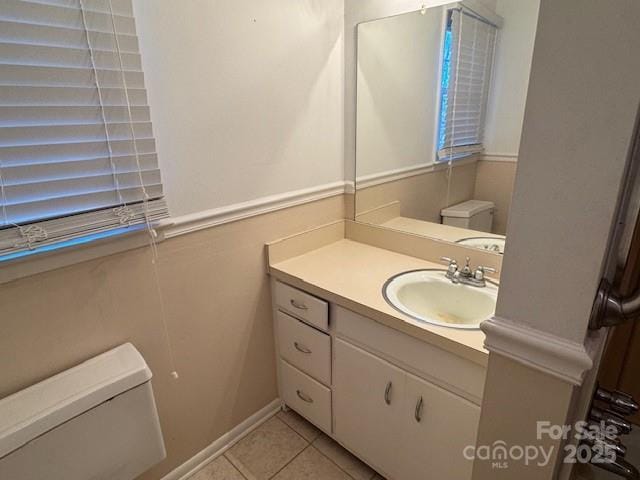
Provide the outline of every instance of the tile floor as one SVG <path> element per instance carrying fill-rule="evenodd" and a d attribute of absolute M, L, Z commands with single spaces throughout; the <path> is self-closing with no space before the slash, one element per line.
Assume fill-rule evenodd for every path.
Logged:
<path fill-rule="evenodd" d="M 189 480 L 377 480 L 385 479 L 356 458 L 293 411 L 278 413 L 244 438 L 221 456 L 217 458 L 192 475 Z M 635 427 L 633 433 L 624 439 L 629 450 L 626 459 L 635 465 L 640 467 L 640 427 Z M 577 480 L 605 480 L 619 478 L 607 472 L 584 465 L 577 475 Z"/>
<path fill-rule="evenodd" d="M 329 480 L 385 480 L 379 475 L 293 411 L 279 412 L 219 457 L 191 476 L 189 480 Z"/>

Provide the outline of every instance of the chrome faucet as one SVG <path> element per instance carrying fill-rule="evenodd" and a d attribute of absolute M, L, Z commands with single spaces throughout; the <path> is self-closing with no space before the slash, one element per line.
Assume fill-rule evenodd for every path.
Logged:
<path fill-rule="evenodd" d="M 486 286 L 486 273 L 497 273 L 497 270 L 490 267 L 482 266 L 477 266 L 474 271 L 470 265 L 470 257 L 466 257 L 464 266 L 460 269 L 456 260 L 448 257 L 441 257 L 441 261 L 448 262 L 448 267 L 445 276 L 455 284 L 463 284 L 481 288 Z"/>

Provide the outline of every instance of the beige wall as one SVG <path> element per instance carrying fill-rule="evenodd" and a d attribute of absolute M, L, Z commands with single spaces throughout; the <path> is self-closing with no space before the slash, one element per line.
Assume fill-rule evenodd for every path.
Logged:
<path fill-rule="evenodd" d="M 344 198 L 336 197 L 251 218 L 168 240 L 160 244 L 157 265 L 158 285 L 155 280 L 149 248 L 138 249 L 11 282 L 0 286 L 1 321 L 0 348 L 0 398 L 72 366 L 124 342 L 132 342 L 143 354 L 154 374 L 153 383 L 169 458 L 143 478 L 155 480 L 191 457 L 226 432 L 277 397 L 270 293 L 265 268 L 264 243 L 344 217 Z M 173 381 L 162 327 L 163 304 L 179 378 Z"/>
<path fill-rule="evenodd" d="M 431 172 L 360 189 L 356 193 L 356 210 L 358 215 L 384 205 L 400 201 L 400 216 L 433 222 L 441 223 L 440 211 L 444 207 L 470 199 L 492 201 L 496 206 L 493 233 L 505 235 L 506 231 L 516 170 L 518 162 L 481 160 L 473 164 L 454 167 L 449 197 L 447 201 L 448 182 L 446 170 Z"/>
<path fill-rule="evenodd" d="M 475 190 L 473 198 L 480 200 L 493 201 L 496 207 L 493 226 L 493 233 L 505 235 L 506 231 L 517 166 L 516 162 L 481 160 L 477 165 L 477 174 L 475 182 Z"/>
<path fill-rule="evenodd" d="M 447 180 L 448 170 L 444 169 L 405 178 L 357 190 L 356 197 L 356 212 L 359 214 L 383 205 L 396 201 L 400 201 L 400 211 L 402 216 L 438 223 L 441 221 L 440 212 L 444 207 L 473 198 L 476 175 L 476 162 L 454 167 L 451 179 L 451 185 L 449 197 L 447 201 L 448 178 Z"/>
<path fill-rule="evenodd" d="M 554 425 L 565 425 L 575 388 L 568 383 L 494 353 L 490 353 L 477 442 L 477 446 L 493 446 L 495 442 L 504 441 L 508 449 L 514 446 L 531 446 L 543 447 L 547 452 L 553 448 L 552 458 L 546 466 L 533 464 L 525 465 L 523 461 L 508 460 L 508 468 L 502 469 L 494 468 L 493 462 L 475 459 L 472 480 L 552 480 L 557 467 L 556 460 L 563 457 L 560 441 L 545 437 L 537 439 L 537 421 L 547 421 Z"/>

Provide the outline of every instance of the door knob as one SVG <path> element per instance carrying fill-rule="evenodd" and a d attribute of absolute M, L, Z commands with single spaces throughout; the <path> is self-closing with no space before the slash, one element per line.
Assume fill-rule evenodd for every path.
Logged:
<path fill-rule="evenodd" d="M 593 407 L 590 413 L 590 419 L 598 423 L 603 422 L 606 426 L 610 426 L 616 429 L 619 435 L 625 435 L 630 433 L 632 429 L 632 424 L 619 415 L 611 411 Z"/>
<path fill-rule="evenodd" d="M 612 392 L 601 387 L 596 390 L 594 398 L 597 400 L 607 404 L 608 408 L 617 413 L 623 416 L 628 416 L 637 413 L 640 407 L 636 401 L 629 395 L 623 392 L 616 391 Z"/>

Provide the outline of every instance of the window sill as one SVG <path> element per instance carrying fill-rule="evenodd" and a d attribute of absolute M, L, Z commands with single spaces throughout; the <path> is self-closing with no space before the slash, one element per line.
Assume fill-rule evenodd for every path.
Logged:
<path fill-rule="evenodd" d="M 70 245 L 42 251 L 35 251 L 19 258 L 0 260 L 0 285 L 6 283 L 26 277 L 106 256 L 150 245 L 149 234 L 145 226 L 138 229 L 127 231 L 110 236 L 97 239 L 86 240 L 82 243 L 76 242 Z M 155 242 L 161 242 L 164 238 L 160 230 Z"/>
<path fill-rule="evenodd" d="M 483 154 L 481 153 L 461 153 L 451 158 L 439 159 L 436 158 L 435 165 L 440 166 L 445 166 L 449 164 L 449 163 L 454 164 L 465 163 L 471 163 L 482 158 Z"/>

